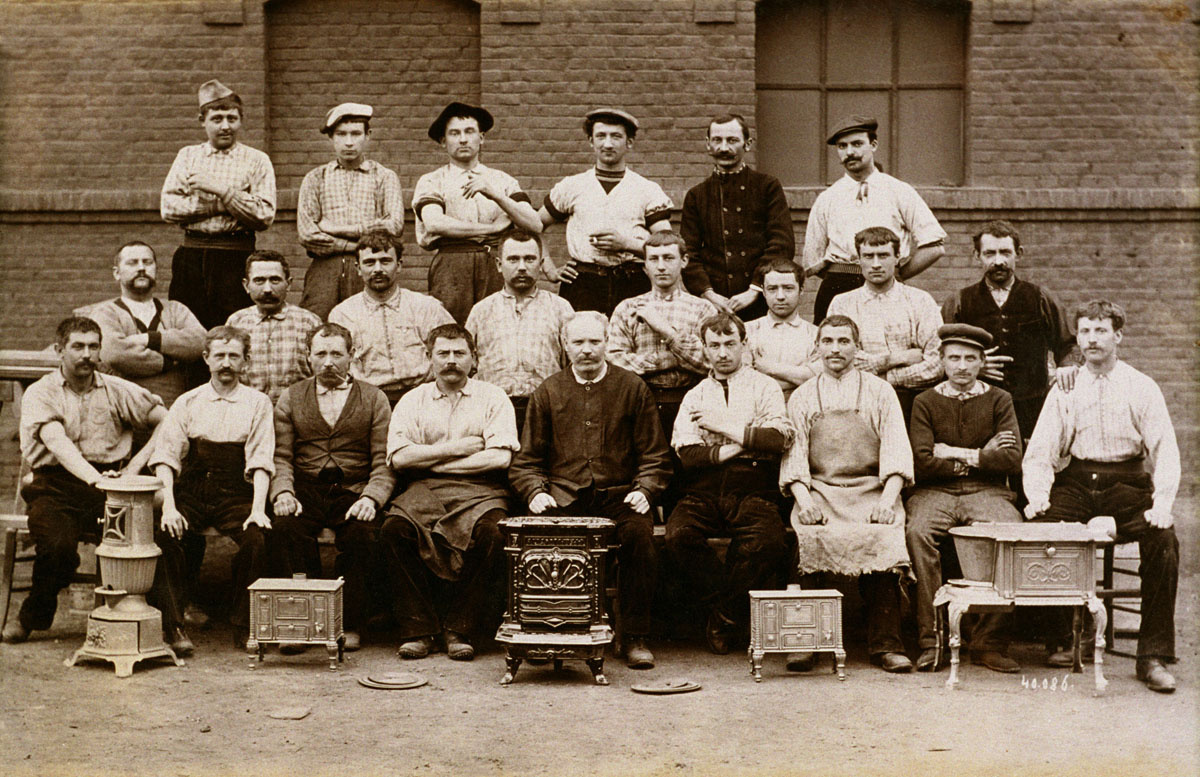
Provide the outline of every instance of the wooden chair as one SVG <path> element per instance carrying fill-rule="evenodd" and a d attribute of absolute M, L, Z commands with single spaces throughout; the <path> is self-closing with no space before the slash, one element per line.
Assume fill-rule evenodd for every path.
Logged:
<path fill-rule="evenodd" d="M 1116 639 L 1136 639 L 1140 631 L 1136 628 L 1116 628 L 1115 612 L 1130 613 L 1140 616 L 1140 578 L 1136 543 L 1126 543 L 1119 545 L 1111 543 L 1103 547 L 1102 575 L 1098 583 L 1096 594 L 1104 603 L 1108 618 L 1106 630 L 1106 652 L 1128 658 L 1136 658 L 1136 653 L 1116 649 Z M 1117 576 L 1133 579 L 1133 587 L 1116 587 Z M 1127 551 L 1132 548 L 1132 557 Z"/>

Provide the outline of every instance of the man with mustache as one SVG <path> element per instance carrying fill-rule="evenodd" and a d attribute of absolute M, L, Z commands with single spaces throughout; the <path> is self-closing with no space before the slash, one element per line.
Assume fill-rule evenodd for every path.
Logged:
<path fill-rule="evenodd" d="M 687 247 L 688 264 L 684 271 L 684 281 L 689 291 L 708 300 L 720 309 L 739 315 L 745 322 L 760 317 L 767 312 L 761 285 L 761 267 L 773 261 L 792 261 L 795 254 L 795 242 L 790 211 L 782 186 L 777 178 L 749 168 L 744 161 L 745 153 L 754 145 L 747 123 L 741 115 L 730 113 L 714 117 L 707 127 L 707 150 L 714 163 L 714 171 L 708 178 L 690 189 L 685 196 L 680 223 L 680 232 Z"/>
<path fill-rule="evenodd" d="M 471 661 L 476 653 L 472 640 L 498 625 L 503 600 L 503 539 L 497 523 L 509 515 L 509 495 L 505 473 L 519 444 L 512 405 L 501 388 L 470 377 L 476 361 L 475 341 L 463 327 L 452 323 L 436 327 L 426 340 L 435 381 L 421 385 L 404 395 L 395 407 L 387 439 L 388 462 L 404 478 L 405 488 L 390 504 L 382 532 L 393 599 L 394 612 L 402 641 L 398 654 L 405 659 L 423 658 L 433 650 L 440 634 L 449 659 Z M 449 583 L 449 609 L 440 615 L 433 603 L 434 577 Z"/>
<path fill-rule="evenodd" d="M 251 340 L 250 351 L 254 354 L 242 379 L 250 386 L 266 394 L 274 403 L 287 387 L 312 375 L 307 353 L 308 338 L 323 322 L 310 310 L 289 304 L 287 298 L 291 277 L 287 260 L 277 251 L 261 250 L 253 253 L 246 259 L 243 284 L 254 305 L 231 314 L 225 325 L 248 332 Z"/>
<path fill-rule="evenodd" d="M 769 310 L 765 316 L 746 322 L 746 352 L 748 364 L 773 378 L 784 392 L 785 402 L 797 387 L 820 372 L 820 363 L 816 350 L 816 326 L 801 317 L 799 306 L 804 283 L 804 271 L 791 260 L 777 259 L 763 266 L 762 289 Z"/>
<path fill-rule="evenodd" d="M 267 496 L 274 465 L 275 438 L 271 402 L 265 394 L 239 382 L 251 354 L 249 333 L 222 325 L 207 332 L 203 354 L 211 376 L 208 383 L 182 394 L 171 408 L 156 439 L 150 464 L 163 483 L 161 562 L 183 578 L 184 551 L 203 530 L 212 526 L 239 546 L 232 563 L 232 601 L 230 618 L 235 645 L 245 647 L 249 620 L 248 584 L 282 570 L 277 543 L 267 511 Z M 194 573 L 197 560 L 187 560 Z"/>
<path fill-rule="evenodd" d="M 454 320 L 437 299 L 402 287 L 397 281 L 401 264 L 398 253 L 389 236 L 378 231 L 363 236 L 358 245 L 358 271 L 365 284 L 364 290 L 339 303 L 329 315 L 329 322 L 339 324 L 351 332 L 353 352 L 350 368 L 352 376 L 381 388 L 393 405 L 404 393 L 429 379 L 430 362 L 425 342 L 436 327 Z"/>
<path fill-rule="evenodd" d="M 1116 543 L 1138 541 L 1141 584 L 1140 624 L 1135 675 L 1152 691 L 1172 693 L 1177 684 L 1165 665 L 1176 662 L 1174 612 L 1178 579 L 1179 545 L 1174 528 L 1173 507 L 1182 472 L 1175 434 L 1162 393 L 1156 382 L 1117 357 L 1126 318 L 1122 307 L 1099 298 L 1077 308 L 1073 320 L 1085 363 L 1069 393 L 1058 386 L 1051 387 L 1024 456 L 1023 483 L 1028 502 L 1024 513 L 1031 520 L 1085 522 L 1100 514 L 1114 518 Z M 1071 666 L 1072 656 L 1067 649 L 1049 655 L 1050 666 Z M 1070 645 L 1068 619 L 1057 620 L 1059 645 Z"/>
<path fill-rule="evenodd" d="M 916 610 L 921 651 L 916 663 L 917 672 L 935 670 L 938 637 L 932 598 L 942 583 L 940 546 L 952 528 L 980 522 L 1021 522 L 1007 477 L 1020 471 L 1022 444 L 1011 396 L 1004 390 L 976 380 L 985 364 L 985 352 L 993 342 L 988 331 L 967 324 L 947 324 L 939 329 L 941 359 L 947 379 L 916 397 L 909 430 L 915 466 L 916 486 L 907 497 L 906 539 L 917 579 Z M 1007 619 L 999 614 L 982 614 L 972 632 L 971 660 L 997 672 L 1016 673 L 1020 665 L 1006 655 L 1007 635 L 1002 632 Z"/>
<path fill-rule="evenodd" d="M 1023 255 L 1020 233 L 1009 221 L 992 221 L 974 235 L 974 255 L 985 271 L 979 282 L 960 290 L 945 301 L 942 310 L 944 321 L 969 324 L 988 330 L 994 342 L 981 378 L 1008 391 L 1012 396 L 1022 439 L 1029 440 L 1051 383 L 1046 368 L 1049 355 L 1053 355 L 1056 365 L 1055 381 L 1065 391 L 1070 391 L 1082 360 L 1068 321 L 1053 296 L 1044 288 L 1016 277 L 1016 265 Z"/>
<path fill-rule="evenodd" d="M 826 142 L 835 147 L 846 174 L 819 195 L 809 213 L 803 249 L 803 266 L 809 275 L 819 275 L 822 279 L 814 304 L 814 322 L 823 321 L 833 297 L 863 285 L 863 278 L 856 257 L 855 235 L 867 227 L 886 227 L 899 236 L 900 242 L 896 253 L 900 279 L 907 280 L 924 271 L 943 256 L 946 233 L 913 186 L 882 172 L 875 163 L 878 122 L 873 118 L 854 114 L 840 121 Z"/>
<path fill-rule="evenodd" d="M 73 314 L 93 319 L 102 330 L 101 364 L 110 372 L 132 381 L 159 395 L 168 407 L 186 388 L 186 367 L 200 359 L 205 331 L 192 312 L 178 300 L 164 301 L 153 296 L 157 272 L 156 254 L 150 245 L 140 240 L 132 240 L 120 247 L 114 257 L 113 276 L 119 287 L 121 296 L 77 309 Z"/>
<path fill-rule="evenodd" d="M 413 196 L 417 240 L 421 247 L 434 253 L 428 276 L 429 293 L 440 301 L 459 324 L 464 323 L 474 304 L 502 287 L 502 280 L 496 270 L 495 259 L 502 237 L 513 227 L 532 233 L 541 233 L 542 224 L 527 195 L 513 176 L 481 164 L 479 157 L 486 133 L 494 126 L 493 117 L 487 110 L 455 101 L 448 104 L 429 127 L 428 136 L 443 147 L 448 157 L 447 164 L 420 177 L 414 189 Z"/>
<path fill-rule="evenodd" d="M 149 444 L 133 455 L 133 429 L 150 432 L 168 415 L 160 398 L 128 380 L 98 372 L 102 351 L 102 330 L 92 319 L 71 316 L 58 324 L 54 348 L 60 360 L 59 368 L 30 385 L 23 397 L 19 427 L 21 453 L 32 469 L 32 481 L 20 491 L 28 507 L 29 530 L 36 549 L 30 590 L 14 620 L 3 627 L 3 642 L 24 642 L 32 631 L 51 628 L 57 605 L 58 593 L 69 584 L 79 563 L 77 548 L 79 540 L 98 542 L 98 521 L 103 515 L 106 496 L 96 485 L 103 477 L 139 474 L 152 453 Z M 179 653 L 186 655 L 194 648 L 182 629 L 182 610 L 175 606 L 169 588 L 180 583 L 174 569 L 159 564 L 149 599 L 162 609 L 164 639 Z"/>
<path fill-rule="evenodd" d="M 404 209 L 401 185 L 395 172 L 366 157 L 371 141 L 372 106 L 358 103 L 341 103 L 327 113 L 321 130 L 329 139 L 335 159 L 305 174 L 299 190 L 296 217 L 299 241 L 312 260 L 305 276 L 301 305 L 324 320 L 336 304 L 361 290 L 363 285 L 355 266 L 358 240 L 366 233 L 379 230 L 389 234 L 398 252 L 402 250 Z"/>
<path fill-rule="evenodd" d="M 534 515 L 600 516 L 614 521 L 620 568 L 618 597 L 623 621 L 626 664 L 633 669 L 653 668 L 655 658 L 646 645 L 651 623 L 651 608 L 657 576 L 657 555 L 653 540 L 652 506 L 666 488 L 671 472 L 668 448 L 650 389 L 634 374 L 605 360 L 607 320 L 599 311 L 578 312 L 564 325 L 564 343 L 572 366 L 549 377 L 531 396 L 518 452 L 509 473 L 510 482 Z"/>
<path fill-rule="evenodd" d="M 255 233 L 269 228 L 275 216 L 276 188 L 273 167 L 267 154 L 237 142 L 244 118 L 241 98 L 215 78 L 199 87 L 199 119 L 207 137 L 207 142 L 182 148 L 177 155 L 162 187 L 160 209 L 162 220 L 184 228 L 184 242 L 174 253 L 169 298 L 183 302 L 206 329 L 223 324 L 232 313 L 250 304 L 240 280 L 245 259 L 255 248 Z"/>
<path fill-rule="evenodd" d="M 501 241 L 497 265 L 504 284 L 504 288 L 476 303 L 467 319 L 466 328 L 475 339 L 479 352 L 478 379 L 500 386 L 508 395 L 514 406 L 518 428 L 522 427 L 529 396 L 546 378 L 562 369 L 566 361 L 561 338 L 562 323 L 574 313 L 570 305 L 562 296 L 537 288 L 536 273 L 542 261 L 541 240 L 538 234 L 517 230 L 510 233 Z"/>
<path fill-rule="evenodd" d="M 336 574 L 345 578 L 344 597 L 345 649 L 357 651 L 361 640 L 359 631 L 366 618 L 369 598 L 368 585 L 379 510 L 389 500 L 396 481 L 387 461 L 387 436 L 391 413 L 385 394 L 373 385 L 349 376 L 353 337 L 339 324 L 324 324 L 309 335 L 307 351 L 313 377 L 293 384 L 281 393 L 275 405 L 274 420 L 276 443 L 270 497 L 273 506 L 274 528 L 285 547 L 288 572 L 305 571 L 311 579 L 322 576 L 316 536 L 325 528 L 333 529 L 337 551 Z"/>

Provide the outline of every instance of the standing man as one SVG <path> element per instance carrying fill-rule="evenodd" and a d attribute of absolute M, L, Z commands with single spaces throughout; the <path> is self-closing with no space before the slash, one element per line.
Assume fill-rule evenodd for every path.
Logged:
<path fill-rule="evenodd" d="M 932 296 L 923 290 L 901 283 L 896 276 L 900 241 L 897 235 L 886 228 L 872 227 L 855 235 L 854 243 L 865 285 L 835 297 L 829 305 L 829 315 L 844 315 L 855 321 L 861 333 L 861 346 L 856 351 L 856 367 L 884 378 L 895 390 L 907 423 L 916 394 L 935 383 L 942 374 L 938 330 L 942 323 L 941 313 Z"/>
<path fill-rule="evenodd" d="M 402 189 L 396 173 L 365 156 L 370 144 L 370 121 L 373 115 L 372 106 L 356 103 L 341 103 L 327 113 L 321 132 L 329 137 L 335 159 L 308 172 L 301 183 L 296 213 L 299 241 L 312 260 L 305 276 L 301 306 L 311 311 L 323 320 L 337 303 L 360 291 L 363 287 L 355 265 L 359 238 L 371 231 L 382 231 L 390 237 L 399 255 L 402 250 L 404 210 Z"/>
<path fill-rule="evenodd" d="M 615 523 L 620 568 L 618 597 L 624 622 L 626 663 L 633 669 L 653 668 L 654 658 L 646 643 L 651 623 L 651 606 L 658 572 L 650 507 L 665 488 L 671 473 L 668 449 L 649 388 L 634 374 L 605 360 L 606 322 L 602 313 L 588 311 L 576 314 L 565 324 L 564 341 L 572 365 L 547 379 L 531 396 L 520 447 L 509 473 L 511 484 L 534 515 L 549 514 L 606 517 Z"/>
<path fill-rule="evenodd" d="M 632 114 L 618 108 L 601 108 L 587 112 L 583 127 L 595 157 L 595 168 L 560 180 L 552 189 L 539 212 L 542 225 L 566 221 L 567 248 L 571 260 L 552 275 L 552 280 L 561 280 L 560 294 L 577 310 L 597 310 L 609 316 L 620 301 L 647 291 L 649 287 L 640 266 L 649 232 L 670 230 L 669 217 L 674 204 L 659 185 L 626 168 L 625 157 L 632 148 L 639 124 Z"/>
<path fill-rule="evenodd" d="M 13 622 L 3 626 L 3 642 L 25 642 L 32 631 L 51 628 L 60 591 L 69 585 L 80 560 L 76 549 L 80 539 L 99 542 L 98 521 L 104 514 L 105 494 L 95 486 L 104 477 L 139 473 L 151 455 L 148 445 L 131 457 L 134 427 L 149 432 L 168 415 L 160 399 L 145 389 L 119 377 L 97 373 L 102 351 L 102 331 L 92 319 L 72 316 L 58 323 L 54 348 L 60 360 L 58 369 L 39 378 L 24 394 L 19 427 L 21 454 L 32 469 L 32 481 L 20 491 L 28 506 L 29 532 L 35 543 L 35 557 L 30 590 Z M 162 609 L 163 637 L 178 654 L 189 654 L 194 647 L 182 629 L 182 610 L 174 606 L 169 586 L 180 584 L 174 569 L 158 564 L 150 600 Z"/>
<path fill-rule="evenodd" d="M 245 647 L 249 620 L 248 584 L 280 568 L 274 536 L 269 538 L 272 525 L 266 511 L 275 444 L 271 402 L 265 394 L 241 383 L 239 378 L 250 356 L 250 337 L 246 332 L 225 325 L 208 331 L 203 354 L 211 375 L 211 381 L 182 395 L 170 409 L 149 462 L 163 483 L 162 527 L 165 531 L 162 562 L 182 565 L 188 535 L 197 536 L 210 525 L 239 545 L 232 563 L 232 604 L 230 617 L 235 645 Z M 193 571 L 198 565 L 195 559 L 188 559 Z"/>
<path fill-rule="evenodd" d="M 248 332 L 254 359 L 250 359 L 243 379 L 250 386 L 266 394 L 274 403 L 287 387 L 312 375 L 307 355 L 309 335 L 323 324 L 319 316 L 304 308 L 290 305 L 286 300 L 291 278 L 289 265 L 283 255 L 275 251 L 263 250 L 252 253 L 246 260 L 243 285 L 254 304 L 231 315 L 225 325 Z"/>
<path fill-rule="evenodd" d="M 901 237 L 897 255 L 901 279 L 909 279 L 922 272 L 943 256 L 946 233 L 914 187 L 880 171 L 873 160 L 878 144 L 876 119 L 855 114 L 842 120 L 826 142 L 835 147 L 846 174 L 818 196 L 809 214 L 803 250 L 803 266 L 809 275 L 820 275 L 822 279 L 814 305 L 814 322 L 823 321 L 831 300 L 837 295 L 860 287 L 864 281 L 856 259 L 855 235 L 867 227 L 887 227 Z"/>
<path fill-rule="evenodd" d="M 672 444 L 682 464 L 682 497 L 667 520 L 666 547 L 692 589 L 709 609 L 705 634 L 711 652 L 727 654 L 733 641 L 748 636 L 750 589 L 779 589 L 788 552 L 777 487 L 780 456 L 789 446 L 792 437 L 782 393 L 775 381 L 743 363 L 745 330 L 740 318 L 722 312 L 700 324 L 705 353 L 711 369 L 709 376 L 686 394 L 676 420 Z M 717 535 L 732 537 L 723 566 L 706 540 Z"/>
<path fill-rule="evenodd" d="M 503 388 L 514 405 L 518 428 L 522 428 L 529 396 L 546 378 L 562 369 L 566 362 L 562 344 L 562 324 L 574 313 L 569 303 L 560 296 L 536 287 L 536 274 L 542 260 L 540 235 L 517 230 L 508 234 L 501 242 L 497 264 L 504 286 L 501 290 L 476 303 L 467 319 L 466 328 L 473 336 L 479 351 L 478 379 Z"/>
<path fill-rule="evenodd" d="M 403 640 L 398 653 L 403 658 L 423 658 L 434 648 L 434 640 L 440 633 L 449 659 L 469 661 L 476 655 L 472 640 L 497 625 L 501 609 L 504 541 L 497 522 L 508 516 L 509 498 L 505 473 L 519 444 L 511 402 L 499 387 L 469 377 L 476 360 L 475 342 L 463 327 L 452 323 L 435 328 L 427 340 L 435 380 L 408 392 L 396 405 L 388 435 L 388 461 L 405 479 L 405 489 L 392 501 L 382 530 L 397 622 Z M 440 618 L 434 605 L 431 575 L 452 583 L 448 612 Z"/>
<path fill-rule="evenodd" d="M 230 314 L 250 304 L 239 278 L 246 258 L 255 249 L 255 232 L 267 230 L 275 218 L 276 192 L 273 167 L 266 154 L 237 142 L 243 118 L 241 97 L 214 78 L 199 87 L 200 122 L 207 136 L 207 142 L 181 148 L 164 182 L 159 206 L 163 220 L 183 227 L 185 239 L 174 255 L 168 297 L 185 303 L 206 329 L 224 324 Z"/>
<path fill-rule="evenodd" d="M 389 500 L 396 481 L 387 461 L 387 435 L 392 411 L 382 390 L 348 375 L 353 346 L 350 333 L 338 324 L 326 324 L 310 333 L 308 351 L 313 377 L 291 385 L 280 396 L 273 411 L 276 443 L 270 493 L 275 527 L 285 545 L 289 572 L 305 570 L 311 578 L 321 577 L 321 567 L 316 538 L 323 528 L 333 529 L 337 549 L 336 574 L 344 577 L 345 649 L 357 650 L 361 641 L 359 630 L 366 618 L 369 577 L 379 509 Z"/>
<path fill-rule="evenodd" d="M 683 278 L 689 291 L 706 299 L 724 311 L 738 314 L 745 322 L 761 317 L 767 310 L 761 285 L 761 267 L 773 261 L 793 261 L 795 254 L 795 240 L 789 207 L 781 183 L 774 177 L 749 168 L 743 159 L 753 143 L 747 123 L 740 114 L 724 114 L 714 118 L 708 125 L 707 150 L 715 165 L 711 176 L 690 189 L 685 196 L 680 226 L 688 260 Z"/>
<path fill-rule="evenodd" d="M 400 265 L 397 251 L 386 234 L 376 232 L 367 234 L 360 242 L 358 249 L 358 271 L 365 285 L 364 290 L 338 304 L 330 313 L 329 322 L 341 325 L 351 332 L 353 352 L 350 372 L 356 379 L 363 380 L 382 389 L 392 404 L 409 389 L 429 379 L 430 364 L 425 344 L 429 335 L 436 327 L 454 320 L 437 299 L 401 287 L 397 281 Z"/>
<path fill-rule="evenodd" d="M 501 237 L 514 226 L 527 232 L 540 233 L 543 224 L 515 178 L 501 171 L 486 167 L 478 160 L 485 135 L 494 125 L 493 116 L 485 109 L 452 101 L 429 127 L 428 136 L 444 148 L 448 156 L 447 165 L 421 176 L 413 192 L 417 239 L 422 248 L 434 252 L 428 279 L 429 293 L 443 304 L 458 323 L 464 323 L 474 303 L 501 289 L 502 282 L 496 268 L 495 260 Z"/>
<path fill-rule="evenodd" d="M 1116 521 L 1116 543 L 1138 541 L 1141 564 L 1141 616 L 1135 673 L 1153 692 L 1173 693 L 1176 681 L 1163 664 L 1175 663 L 1175 609 L 1179 553 L 1172 512 L 1182 473 L 1175 434 L 1161 390 L 1153 380 L 1118 358 L 1117 349 L 1122 339 L 1125 314 L 1120 306 L 1101 299 L 1082 305 L 1074 314 L 1078 343 L 1086 360 L 1070 393 L 1052 386 L 1026 451 L 1023 467 L 1027 517 L 1047 521 L 1087 522 L 1096 515 L 1111 515 Z M 1067 650 L 1049 656 L 1051 666 L 1069 666 L 1072 658 Z"/>
<path fill-rule="evenodd" d="M 977 380 L 985 362 L 985 352 L 993 342 L 986 330 L 964 324 L 948 324 L 939 329 L 941 355 L 946 379 L 915 399 L 909 433 L 915 465 L 916 484 L 907 501 L 906 539 L 917 577 L 916 611 L 921 652 L 916 664 L 917 671 L 934 671 L 938 642 L 933 599 L 942 582 L 940 544 L 947 539 L 950 529 L 979 522 L 1022 522 L 1006 478 L 1020 470 L 1022 446 L 1011 396 L 1005 391 Z M 972 635 L 971 660 L 997 672 L 1016 673 L 1020 665 L 1006 655 L 1008 637 L 1003 631 L 1007 618 L 1000 614 L 982 613 Z"/>
<path fill-rule="evenodd" d="M 913 460 L 899 404 L 889 383 L 853 366 L 860 339 L 857 325 L 844 315 L 829 315 L 819 327 L 818 345 L 822 361 L 822 373 L 796 389 L 788 403 L 788 415 L 796 436 L 781 465 L 780 486 L 784 493 L 794 498 L 790 521 L 798 540 L 800 574 L 823 572 L 857 577 L 866 610 L 868 649 L 872 662 L 888 672 L 909 672 L 913 667 L 900 638 L 900 578 L 911 568 L 905 542 L 905 515 L 900 493 L 913 479 Z M 811 668 L 811 653 L 789 656 L 789 669 Z"/>
<path fill-rule="evenodd" d="M 1021 237 L 1015 227 L 1007 221 L 993 221 L 985 225 L 974 237 L 974 254 L 985 270 L 979 283 L 961 289 L 944 303 L 942 312 L 945 322 L 969 324 L 988 330 L 995 344 L 981 378 L 1003 388 L 1011 394 L 1022 438 L 1026 440 L 1031 436 L 1051 382 L 1046 367 L 1049 355 L 1053 355 L 1056 365 L 1056 381 L 1064 391 L 1071 391 L 1081 358 L 1067 320 L 1056 301 L 1045 289 L 1015 277 L 1016 262 L 1022 257 Z"/>
<path fill-rule="evenodd" d="M 799 308 L 804 276 L 803 270 L 791 260 L 777 259 L 764 266 L 762 285 L 768 308 L 767 314 L 746 324 L 747 337 L 745 350 L 747 362 L 757 370 L 775 379 L 787 400 L 795 388 L 820 372 L 820 362 L 816 349 L 817 327 L 802 317 Z"/>
<path fill-rule="evenodd" d="M 133 240 L 120 247 L 114 257 L 113 276 L 119 287 L 121 296 L 75 310 L 75 315 L 92 318 L 102 330 L 101 364 L 110 372 L 132 381 L 158 395 L 168 407 L 186 388 L 185 368 L 201 358 L 205 330 L 187 306 L 176 300 L 162 301 L 152 295 L 156 284 L 157 265 L 155 251 L 145 242 Z"/>

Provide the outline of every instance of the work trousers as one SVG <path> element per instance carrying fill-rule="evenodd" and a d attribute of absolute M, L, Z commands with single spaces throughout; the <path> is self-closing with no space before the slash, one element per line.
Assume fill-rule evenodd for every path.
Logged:
<path fill-rule="evenodd" d="M 905 652 L 900 634 L 901 618 L 900 585 L 899 575 L 893 572 L 862 573 L 858 578 L 859 593 L 864 605 L 867 629 L 867 643 L 869 655 L 873 657 L 889 652 Z M 805 589 L 825 588 L 825 573 L 812 573 L 801 576 L 801 586 Z"/>
<path fill-rule="evenodd" d="M 183 245 L 176 249 L 172 262 L 172 274 L 168 294 L 169 299 L 183 302 L 207 330 L 225 323 L 231 313 L 253 304 L 242 284 L 245 260 L 253 250 L 252 242 L 249 248 L 209 248 Z"/>
<path fill-rule="evenodd" d="M 475 303 L 503 288 L 503 279 L 498 270 L 493 253 L 486 245 L 473 248 L 457 247 L 437 250 L 428 271 L 428 292 L 440 301 L 457 323 L 464 326 L 471 309 Z"/>
<path fill-rule="evenodd" d="M 573 281 L 560 283 L 559 294 L 572 305 L 575 311 L 596 310 L 610 317 L 618 303 L 625 299 L 650 291 L 650 282 L 640 262 L 630 262 L 615 266 L 603 266 L 588 264 L 575 264 L 578 275 Z"/>
<path fill-rule="evenodd" d="M 325 257 L 313 257 L 305 275 L 303 292 L 300 305 L 326 320 L 330 312 L 338 303 L 363 290 L 364 285 L 356 267 L 356 253 L 344 253 Z"/>

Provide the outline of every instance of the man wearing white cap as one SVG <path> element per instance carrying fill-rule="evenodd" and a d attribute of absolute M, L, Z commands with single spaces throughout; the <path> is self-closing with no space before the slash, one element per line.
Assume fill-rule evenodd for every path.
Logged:
<path fill-rule="evenodd" d="M 486 109 L 455 101 L 447 105 L 429 127 L 428 136 L 445 148 L 448 164 L 421 176 L 412 194 L 417 239 L 421 247 L 435 252 L 428 274 L 429 293 L 440 301 L 459 324 L 464 324 L 474 304 L 504 287 L 496 262 L 502 238 L 515 227 L 530 233 L 540 233 L 542 225 L 526 194 L 513 176 L 481 164 L 479 157 L 485 135 L 494 125 L 494 119 Z"/>
<path fill-rule="evenodd" d="M 252 304 L 241 282 L 245 259 L 255 248 L 255 233 L 269 228 L 275 216 L 276 190 L 273 166 L 265 153 L 237 142 L 243 119 L 241 98 L 215 78 L 203 84 L 198 91 L 199 119 L 208 139 L 203 143 L 181 148 L 162 186 L 160 205 L 161 218 L 184 228 L 184 242 L 174 253 L 168 298 L 185 303 L 206 329 L 223 324 L 230 314 Z"/>
<path fill-rule="evenodd" d="M 552 188 L 539 212 L 543 226 L 565 220 L 569 262 L 554 274 L 562 283 L 560 293 L 577 310 L 597 310 L 610 316 L 619 301 L 650 291 L 650 282 L 642 267 L 645 243 L 651 231 L 671 230 L 669 219 L 674 204 L 659 185 L 626 168 L 625 159 L 640 125 L 632 114 L 618 108 L 600 108 L 587 112 L 583 127 L 591 143 L 596 162 L 594 168 L 562 179 Z"/>
<path fill-rule="evenodd" d="M 299 241 L 313 260 L 305 275 L 301 305 L 324 319 L 336 304 L 362 290 L 363 286 L 356 269 L 358 240 L 369 231 L 382 231 L 390 237 L 398 255 L 402 250 L 404 211 L 402 190 L 397 173 L 364 156 L 370 144 L 370 123 L 374 108 L 361 103 L 341 103 L 326 114 L 321 132 L 329 137 L 335 156 L 333 160 L 308 172 L 301 184 L 297 207 L 297 228 Z"/>

